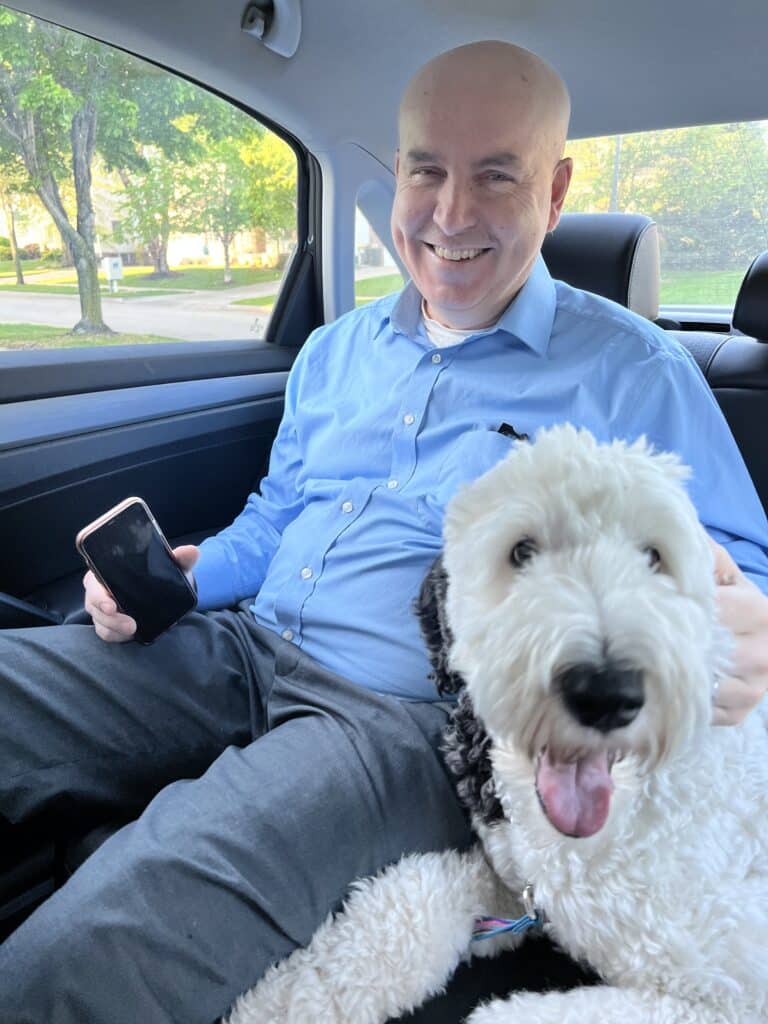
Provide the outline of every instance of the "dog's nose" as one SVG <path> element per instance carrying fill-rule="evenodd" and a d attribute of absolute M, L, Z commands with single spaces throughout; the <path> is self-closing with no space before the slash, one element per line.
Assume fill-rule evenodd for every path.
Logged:
<path fill-rule="evenodd" d="M 581 724 L 606 733 L 628 725 L 635 719 L 644 702 L 644 684 L 641 670 L 608 663 L 599 665 L 583 664 L 572 666 L 560 674 L 557 681 L 562 698 L 567 708 Z"/>

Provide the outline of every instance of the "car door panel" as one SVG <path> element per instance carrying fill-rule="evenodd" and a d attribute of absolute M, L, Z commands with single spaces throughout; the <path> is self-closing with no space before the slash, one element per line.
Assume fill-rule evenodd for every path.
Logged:
<path fill-rule="evenodd" d="M 180 382 L 20 402 L 0 406 L 0 535 L 8 539 L 0 563 L 0 590 L 17 597 L 25 597 L 65 615 L 73 610 L 74 595 L 82 595 L 67 582 L 82 575 L 82 563 L 74 547 L 74 536 L 80 527 L 127 495 L 138 494 L 148 502 L 169 539 L 204 536 L 231 522 L 267 467 L 269 449 L 281 415 L 287 370 L 235 377 Z"/>

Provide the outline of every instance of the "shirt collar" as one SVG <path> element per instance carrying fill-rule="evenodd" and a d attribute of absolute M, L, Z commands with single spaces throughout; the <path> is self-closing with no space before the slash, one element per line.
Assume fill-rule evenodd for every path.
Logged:
<path fill-rule="evenodd" d="M 540 356 L 546 354 L 554 322 L 556 307 L 556 293 L 554 283 L 541 256 L 539 254 L 523 287 L 501 316 L 494 331 L 502 331 L 518 340 Z M 394 330 L 411 338 L 418 337 L 421 311 L 421 296 L 412 281 L 401 291 L 382 319 L 380 330 L 388 320 Z"/>

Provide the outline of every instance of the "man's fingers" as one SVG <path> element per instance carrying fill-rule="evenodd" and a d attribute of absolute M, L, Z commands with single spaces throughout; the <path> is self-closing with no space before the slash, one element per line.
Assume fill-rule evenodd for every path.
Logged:
<path fill-rule="evenodd" d="M 90 612 L 97 634 L 102 639 L 112 642 L 122 642 L 131 639 L 136 631 L 136 622 L 130 617 L 120 613 L 107 615 L 98 607 L 93 607 Z"/>
<path fill-rule="evenodd" d="M 743 678 L 736 676 L 729 676 L 721 679 L 714 697 L 712 715 L 712 724 L 717 725 L 736 725 L 742 722 L 761 700 L 765 694 L 768 682 L 764 677 L 759 681 L 753 677 Z"/>
<path fill-rule="evenodd" d="M 726 585 L 732 584 L 742 575 L 741 571 L 726 548 L 721 545 L 708 536 L 708 540 L 712 549 L 714 558 L 714 571 L 716 580 L 719 584 Z"/>
<path fill-rule="evenodd" d="M 174 557 L 183 570 L 189 572 L 194 566 L 199 559 L 200 551 L 198 547 L 194 545 L 182 545 L 173 549 Z"/>
<path fill-rule="evenodd" d="M 768 603 L 757 586 L 742 573 L 733 585 L 719 585 L 716 596 L 720 621 L 736 636 L 744 636 L 752 634 L 760 635 L 760 643 L 764 646 L 764 633 L 768 632 Z"/>

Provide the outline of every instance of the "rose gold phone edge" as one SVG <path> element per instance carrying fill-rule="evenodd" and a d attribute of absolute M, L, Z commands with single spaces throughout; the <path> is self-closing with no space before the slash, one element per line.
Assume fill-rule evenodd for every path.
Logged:
<path fill-rule="evenodd" d="M 76 548 L 90 570 L 111 596 L 115 599 L 108 585 L 84 549 L 82 544 L 91 534 L 132 505 L 137 504 L 142 506 L 172 560 L 178 565 L 172 550 L 163 532 L 144 499 L 138 496 L 132 496 L 122 500 L 82 528 L 78 532 L 75 539 Z M 194 598 L 196 598 L 196 589 L 187 576 L 186 572 L 178 566 L 187 583 Z"/>

